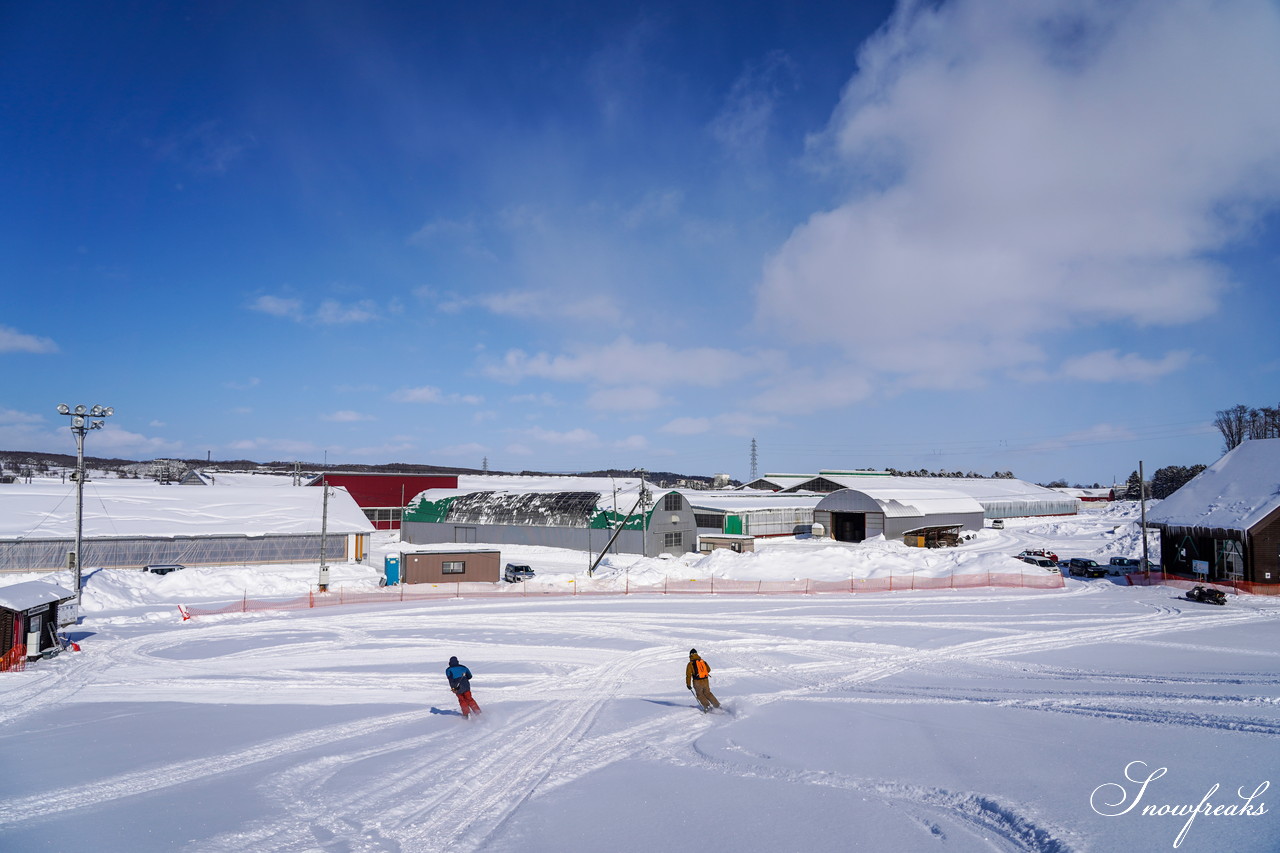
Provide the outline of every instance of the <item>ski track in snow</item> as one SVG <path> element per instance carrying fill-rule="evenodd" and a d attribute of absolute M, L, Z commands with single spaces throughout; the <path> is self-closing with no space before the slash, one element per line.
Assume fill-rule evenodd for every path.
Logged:
<path fill-rule="evenodd" d="M 744 777 L 854 790 L 902 809 L 930 836 L 966 831 L 1002 850 L 1065 853 L 1081 846 L 1071 830 L 1046 823 L 1028 806 L 993 795 L 764 765 L 744 750 L 731 758 L 704 751 L 696 738 L 733 717 L 691 715 L 682 700 L 642 721 L 610 732 L 594 730 L 609 703 L 655 695 L 640 688 L 646 669 L 663 668 L 661 696 L 679 675 L 686 649 L 672 638 L 697 635 L 699 645 L 715 647 L 718 684 L 747 676 L 767 689 L 731 697 L 752 708 L 783 700 L 865 703 L 984 703 L 1019 709 L 1280 737 L 1280 721 L 1254 712 L 1274 708 L 1275 698 L 1213 692 L 1214 684 L 1273 692 L 1280 679 L 1254 675 L 1140 676 L 1095 672 L 1022 660 L 1025 655 L 1092 645 L 1138 643 L 1214 651 L 1216 646 L 1169 641 L 1180 633 L 1274 619 L 1275 612 L 1244 607 L 1212 612 L 1147 601 L 1150 613 L 1069 615 L 1037 611 L 1035 599 L 978 593 L 967 598 L 893 597 L 815 616 L 828 602 L 783 600 L 745 613 L 700 612 L 696 607 L 564 613 L 535 600 L 459 612 L 426 605 L 304 614 L 282 621 L 274 635 L 262 627 L 270 615 L 185 625 L 103 642 L 29 674 L 6 691 L 0 726 L 13 723 L 35 706 L 61 703 L 143 701 L 162 693 L 176 701 L 342 704 L 388 702 L 421 693 L 439 646 L 522 659 L 533 654 L 546 671 L 492 677 L 476 693 L 488 713 L 470 723 L 416 709 L 308 729 L 219 755 L 126 772 L 74 786 L 0 801 L 1 828 L 258 767 L 258 792 L 277 809 L 272 817 L 188 846 L 201 852 L 327 850 L 411 853 L 482 850 L 528 801 L 626 759 L 643 759 Z M 980 684 L 964 691 L 907 687 L 881 683 L 905 672 L 953 671 L 969 668 Z M 885 627 L 908 628 L 940 639 L 930 648 L 858 640 Z M 380 767 L 376 785 L 350 786 L 347 777 L 370 759 Z M 968 610 L 973 603 L 1011 605 L 1008 618 L 974 618 Z M 479 620 L 494 637 L 512 636 L 512 641 L 453 638 Z M 1070 684 L 1124 682 L 1106 696 Z M 352 665 L 372 658 L 401 669 L 358 671 Z M 1081 584 L 1064 596 L 1106 594 L 1098 584 Z M 950 644 L 944 638 L 958 632 L 987 635 Z M 271 669 L 261 672 L 262 646 L 269 646 Z M 419 732 L 378 742 L 377 733 Z M 983 687 L 981 679 L 1000 679 L 1000 687 Z M 806 637 L 795 636 L 801 614 Z"/>

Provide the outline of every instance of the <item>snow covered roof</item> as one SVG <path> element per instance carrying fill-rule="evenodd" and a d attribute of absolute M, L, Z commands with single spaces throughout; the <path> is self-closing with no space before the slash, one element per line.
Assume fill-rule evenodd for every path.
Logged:
<path fill-rule="evenodd" d="M 195 488 L 124 480 L 86 481 L 84 491 L 83 532 L 84 538 L 162 538 L 204 536 L 246 536 L 319 534 L 323 512 L 323 489 L 308 488 L 285 489 L 250 487 Z M 0 539 L 69 539 L 75 536 L 76 506 L 75 483 L 0 484 Z M 331 487 L 326 530 L 332 534 L 369 533 L 374 528 L 345 490 Z"/>
<path fill-rule="evenodd" d="M 420 493 L 409 504 L 403 517 L 406 522 L 454 522 L 472 524 L 511 524 L 605 528 L 626 518 L 636 507 L 642 482 L 638 479 L 488 476 L 482 477 L 459 477 L 459 489 L 433 488 Z M 651 514 L 663 496 L 675 491 L 644 482 L 649 492 L 647 511 Z M 641 516 L 637 512 L 627 526 L 642 524 Z M 487 485 L 487 489 L 468 488 L 474 484 Z M 558 487 L 547 490 L 540 486 Z M 500 485 L 511 488 L 498 489 Z"/>
<path fill-rule="evenodd" d="M 206 485 L 266 488 L 291 488 L 295 486 L 295 480 L 292 474 L 244 472 L 221 472 L 209 470 L 191 470 L 179 481 L 185 485 Z"/>
<path fill-rule="evenodd" d="M 459 475 L 457 489 L 463 493 L 485 491 L 520 492 L 526 493 L 535 492 L 543 493 L 558 492 L 589 491 L 612 494 L 615 488 L 621 493 L 638 490 L 641 481 L 639 477 L 581 477 L 565 475 Z M 661 494 L 665 489 L 649 483 L 650 490 Z"/>
<path fill-rule="evenodd" d="M 972 497 L 959 492 L 942 489 L 903 488 L 870 479 L 857 488 L 843 489 L 825 496 L 816 508 L 826 511 L 853 512 L 880 511 L 888 517 L 909 518 L 942 515 L 983 514 L 984 507 Z"/>
<path fill-rule="evenodd" d="M 58 585 L 43 581 L 27 581 L 0 588 L 0 606 L 13 611 L 23 611 L 53 602 L 67 600 L 75 597 L 75 593 Z"/>
<path fill-rule="evenodd" d="M 1075 514 L 1078 508 L 1076 500 L 1057 491 L 1016 479 L 992 478 L 909 477 L 889 476 L 875 472 L 864 474 L 853 472 L 824 472 L 810 481 L 791 488 L 798 492 L 815 485 L 814 481 L 825 480 L 836 486 L 861 490 L 869 488 L 956 492 L 970 497 L 982 504 L 987 514 L 994 517 L 1026 515 Z"/>
<path fill-rule="evenodd" d="M 744 485 L 741 489 L 758 489 L 772 491 L 795 486 L 805 481 L 813 479 L 814 474 L 766 474 Z"/>
<path fill-rule="evenodd" d="M 825 495 L 807 494 L 761 490 L 679 490 L 694 509 L 721 512 L 742 513 L 756 510 L 800 508 L 809 509 L 814 508 Z"/>
<path fill-rule="evenodd" d="M 1194 527 L 1245 530 L 1252 528 L 1280 506 L 1280 439 L 1262 439 L 1243 442 L 1171 495 L 1147 512 L 1148 522 L 1180 527 Z"/>

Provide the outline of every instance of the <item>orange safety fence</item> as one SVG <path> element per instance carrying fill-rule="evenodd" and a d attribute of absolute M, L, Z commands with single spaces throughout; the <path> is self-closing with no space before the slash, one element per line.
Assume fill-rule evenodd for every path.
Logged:
<path fill-rule="evenodd" d="M 493 585 L 488 583 L 422 584 L 404 584 L 375 591 L 338 589 L 323 593 L 313 591 L 307 595 L 289 598 L 249 599 L 246 594 L 241 600 L 219 605 L 181 607 L 184 618 L 261 610 L 290 610 L 354 604 L 436 600 L 454 598 L 492 598 L 648 594 L 670 595 L 707 594 L 723 595 L 838 594 L 919 590 L 970 589 L 989 587 L 1043 589 L 1059 589 L 1065 586 L 1060 574 L 983 573 L 955 575 L 940 578 L 905 575 L 835 581 L 796 580 L 792 581 L 753 581 L 720 579 L 690 580 L 667 579 L 657 585 L 633 585 L 626 579 L 622 587 L 597 581 L 575 579 L 563 584 L 529 583 Z"/>
<path fill-rule="evenodd" d="M 1190 589 L 1196 586 L 1201 586 L 1219 589 L 1225 593 L 1265 595 L 1280 595 L 1280 584 L 1270 584 L 1244 581 L 1219 580 L 1213 581 L 1201 581 L 1160 572 L 1136 572 L 1126 576 L 1130 585 L 1148 586 L 1153 585 L 1167 585 L 1182 589 Z"/>
<path fill-rule="evenodd" d="M 0 671 L 24 671 L 26 666 L 26 656 L 27 647 L 24 643 L 12 647 L 0 657 Z"/>

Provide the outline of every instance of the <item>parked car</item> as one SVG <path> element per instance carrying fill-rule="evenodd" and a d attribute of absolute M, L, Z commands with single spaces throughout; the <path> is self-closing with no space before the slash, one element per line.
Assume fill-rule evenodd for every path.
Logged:
<path fill-rule="evenodd" d="M 186 566 L 179 564 L 150 564 L 144 567 L 144 570 L 157 575 L 166 575 L 175 571 L 182 570 Z"/>
<path fill-rule="evenodd" d="M 1133 558 L 1119 557 L 1111 557 L 1107 567 L 1108 574 L 1115 576 L 1124 575 L 1141 570 L 1141 561 Z"/>
<path fill-rule="evenodd" d="M 1017 558 L 1027 563 L 1044 569 L 1053 573 L 1059 573 L 1060 571 L 1057 562 L 1044 556 L 1037 556 L 1026 554 L 1020 554 Z"/>
<path fill-rule="evenodd" d="M 1068 562 L 1068 568 L 1070 576 L 1080 576 L 1092 578 L 1100 578 L 1105 577 L 1107 573 L 1107 569 L 1091 559 L 1083 558 L 1071 558 Z"/>
<path fill-rule="evenodd" d="M 1044 549 L 1027 549 L 1020 552 L 1019 557 L 1026 556 L 1045 557 L 1057 564 L 1059 560 L 1058 554 Z"/>
<path fill-rule="evenodd" d="M 1004 529 L 1005 525 L 1004 519 L 1000 518 L 992 519 L 991 525 L 992 529 Z"/>
<path fill-rule="evenodd" d="M 520 582 L 534 578 L 535 572 L 529 565 L 509 563 L 504 567 L 503 578 L 505 582 L 512 583 Z"/>
<path fill-rule="evenodd" d="M 1226 604 L 1225 594 L 1221 590 L 1211 587 L 1206 587 L 1197 585 L 1186 593 L 1186 597 L 1192 601 L 1222 605 Z"/>

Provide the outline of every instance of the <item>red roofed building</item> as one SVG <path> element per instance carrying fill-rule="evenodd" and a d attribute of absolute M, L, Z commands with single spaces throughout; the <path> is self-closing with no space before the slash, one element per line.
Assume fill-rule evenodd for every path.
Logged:
<path fill-rule="evenodd" d="M 458 479 L 456 475 L 434 475 L 375 473 L 329 473 L 324 476 L 330 486 L 345 488 L 377 530 L 400 530 L 403 507 L 421 492 L 430 489 L 458 489 Z M 322 478 L 316 477 L 309 485 L 320 485 Z"/>

